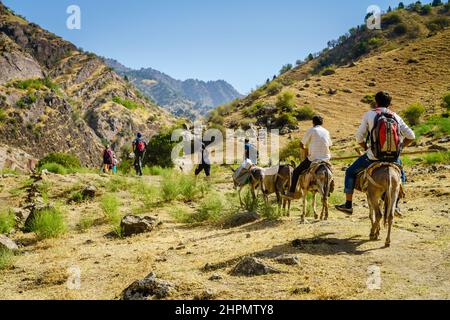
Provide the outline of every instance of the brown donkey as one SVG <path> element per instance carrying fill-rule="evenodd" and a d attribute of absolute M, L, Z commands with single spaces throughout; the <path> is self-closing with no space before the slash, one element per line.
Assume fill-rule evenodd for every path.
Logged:
<path fill-rule="evenodd" d="M 380 233 L 380 224 L 382 217 L 384 225 L 388 227 L 388 232 L 385 245 L 390 248 L 391 240 L 391 233 L 395 212 L 396 205 L 400 195 L 401 189 L 401 167 L 392 163 L 376 163 L 367 169 L 366 176 L 368 185 L 367 186 L 367 197 L 370 210 L 370 218 L 372 226 L 370 236 L 370 240 L 375 241 L 379 239 Z M 381 210 L 381 205 L 384 199 L 384 215 Z"/>

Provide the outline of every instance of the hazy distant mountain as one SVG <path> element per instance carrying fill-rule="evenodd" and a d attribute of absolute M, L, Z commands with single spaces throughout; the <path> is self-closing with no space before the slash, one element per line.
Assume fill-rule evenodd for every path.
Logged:
<path fill-rule="evenodd" d="M 238 91 L 225 81 L 221 80 L 208 82 L 191 79 L 184 81 L 177 80 L 159 71 L 149 68 L 143 68 L 139 70 L 133 70 L 112 59 L 105 59 L 105 62 L 117 72 L 128 79 L 145 94 L 159 105 L 167 109 L 172 113 L 177 116 L 187 117 L 192 119 L 204 115 L 213 108 L 243 96 Z"/>

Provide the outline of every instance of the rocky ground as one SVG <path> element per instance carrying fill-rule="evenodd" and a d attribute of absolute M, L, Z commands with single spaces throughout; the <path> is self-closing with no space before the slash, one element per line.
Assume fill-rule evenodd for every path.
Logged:
<path fill-rule="evenodd" d="M 368 208 L 363 195 L 357 195 L 355 214 L 350 218 L 331 209 L 329 221 L 315 221 L 310 217 L 306 224 L 299 224 L 300 203 L 295 203 L 291 217 L 284 217 L 278 221 L 259 220 L 239 227 L 225 229 L 214 223 L 189 225 L 177 222 L 171 212 L 174 207 L 196 208 L 196 203 L 165 203 L 139 215 L 155 217 L 160 223 L 149 231 L 132 237 L 121 238 L 111 237 L 111 226 L 101 222 L 102 218 L 98 197 L 109 192 L 111 178 L 93 174 L 61 175 L 47 175 L 49 202 L 65 201 L 72 190 L 88 185 L 97 185 L 96 199 L 79 204 L 64 204 L 65 219 L 68 225 L 68 232 L 62 238 L 38 241 L 35 235 L 18 231 L 8 236 L 19 245 L 19 251 L 12 266 L 0 272 L 0 299 L 100 299 L 135 298 L 136 291 L 151 298 L 182 299 L 450 299 L 450 293 L 450 228 L 450 169 L 448 165 L 429 167 L 416 165 L 406 169 L 410 179 L 407 198 L 403 206 L 403 218 L 396 218 L 391 248 L 384 249 L 385 229 L 379 242 L 369 242 Z M 16 188 L 31 183 L 28 176 L 8 176 L 0 180 L 0 207 L 19 207 L 27 199 L 27 192 Z M 232 193 L 231 177 L 224 169 L 216 169 L 212 187 L 222 193 Z M 132 214 L 137 205 L 127 191 L 116 191 L 122 203 L 121 214 Z M 335 169 L 338 189 L 331 200 L 335 203 L 342 201 L 343 168 L 346 163 L 337 163 Z M 368 283 L 374 270 L 381 270 L 381 289 L 369 290 Z M 74 267 L 81 272 L 80 289 L 72 290 L 68 287 Z M 97 222 L 86 230 L 80 231 L 78 225 L 85 216 L 95 217 Z M 162 177 L 147 176 L 142 179 L 149 185 L 158 186 Z M 127 178 L 132 183 L 138 178 Z"/>

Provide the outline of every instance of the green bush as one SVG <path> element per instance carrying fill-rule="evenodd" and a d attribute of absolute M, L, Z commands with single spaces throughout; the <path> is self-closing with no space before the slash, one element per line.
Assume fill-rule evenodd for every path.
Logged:
<path fill-rule="evenodd" d="M 0 270 L 3 270 L 8 268 L 11 267 L 14 261 L 14 254 L 12 251 L 2 248 L 0 248 Z"/>
<path fill-rule="evenodd" d="M 29 93 L 18 100 L 16 104 L 17 107 L 23 109 L 27 108 L 31 105 L 36 102 L 37 98 L 37 97 L 35 94 L 31 93 Z"/>
<path fill-rule="evenodd" d="M 279 111 L 286 112 L 292 112 L 295 108 L 296 107 L 294 97 L 294 93 L 290 91 L 286 91 L 277 96 L 276 105 L 276 106 Z"/>
<path fill-rule="evenodd" d="M 49 163 L 54 164 L 58 164 L 62 166 L 63 168 L 67 169 L 71 169 L 80 168 L 81 166 L 80 160 L 74 155 L 66 153 L 62 153 L 56 152 L 55 153 L 51 153 L 46 156 L 39 161 L 38 165 L 38 169 L 42 169 L 44 165 Z"/>
<path fill-rule="evenodd" d="M 298 126 L 298 122 L 296 118 L 290 113 L 283 113 L 276 119 L 275 124 L 277 128 L 282 128 L 287 126 L 288 127 L 293 129 L 297 127 Z"/>
<path fill-rule="evenodd" d="M 397 24 L 401 22 L 401 17 L 396 13 L 389 13 L 391 14 L 387 14 L 382 17 L 382 26 L 383 28 L 387 27 L 391 25 Z"/>
<path fill-rule="evenodd" d="M 50 78 L 46 77 L 47 78 L 39 79 L 33 79 L 21 80 L 17 81 L 12 84 L 15 88 L 23 90 L 30 90 L 28 89 L 41 90 L 45 88 L 45 87 L 56 90 L 59 87 L 54 83 L 52 82 Z"/>
<path fill-rule="evenodd" d="M 288 64 L 284 65 L 281 69 L 279 73 L 280 75 L 284 74 L 289 71 L 293 68 L 293 65 L 291 64 Z"/>
<path fill-rule="evenodd" d="M 420 14 L 423 15 L 427 15 L 431 13 L 432 11 L 432 6 L 428 4 L 424 5 L 421 9 Z"/>
<path fill-rule="evenodd" d="M 112 224 L 116 224 L 120 223 L 121 218 L 120 211 L 120 201 L 115 195 L 107 194 L 103 196 L 102 197 L 100 201 L 100 206 L 108 222 Z"/>
<path fill-rule="evenodd" d="M 15 225 L 15 218 L 14 213 L 10 210 L 4 210 L 0 211 L 0 234 L 6 234 L 10 233 L 13 229 Z"/>
<path fill-rule="evenodd" d="M 434 137 L 438 138 L 443 136 L 450 135 L 450 119 L 444 117 L 434 116 L 429 118 L 426 122 L 414 127 L 414 130 L 416 134 L 417 138 L 419 138 L 424 135 L 432 133 Z"/>
<path fill-rule="evenodd" d="M 261 216 L 262 217 L 268 220 L 273 220 L 271 221 L 278 220 L 281 216 L 281 211 L 270 203 L 267 203 L 264 201 L 263 200 L 258 210 Z"/>
<path fill-rule="evenodd" d="M 370 105 L 374 105 L 376 103 L 375 98 L 375 94 L 372 94 L 364 96 L 362 100 L 360 101 L 362 102 Z"/>
<path fill-rule="evenodd" d="M 5 110 L 1 108 L 0 109 L 0 124 L 5 122 L 8 118 L 8 116 Z"/>
<path fill-rule="evenodd" d="M 67 169 L 63 166 L 57 163 L 45 163 L 44 165 L 40 166 L 40 170 L 46 170 L 52 173 L 57 174 L 64 175 L 68 173 Z"/>
<path fill-rule="evenodd" d="M 411 105 L 403 111 L 403 116 L 410 125 L 415 125 L 419 124 L 420 120 L 420 119 L 426 111 L 426 109 L 423 105 L 419 103 L 416 103 Z"/>
<path fill-rule="evenodd" d="M 449 110 L 450 110 L 450 92 L 448 92 L 443 98 L 444 103 L 444 107 Z"/>
<path fill-rule="evenodd" d="M 266 92 L 270 95 L 275 95 L 281 92 L 281 91 L 283 87 L 280 83 L 276 81 L 272 81 L 271 83 L 267 85 Z"/>
<path fill-rule="evenodd" d="M 175 175 L 170 175 L 164 177 L 161 183 L 161 194 L 163 201 L 167 201 L 169 202 L 174 200 L 178 197 L 179 193 L 179 182 Z"/>
<path fill-rule="evenodd" d="M 223 201 L 219 195 L 213 194 L 209 194 L 209 196 L 204 199 L 201 203 L 198 209 L 190 216 L 189 221 L 194 223 L 198 223 L 206 221 L 210 221 L 214 222 L 219 220 L 219 218 L 224 214 L 225 205 Z"/>
<path fill-rule="evenodd" d="M 49 209 L 44 209 L 35 214 L 34 218 L 30 223 L 28 227 L 29 231 L 35 232 L 38 239 L 58 238 L 66 232 L 67 228 L 65 223 L 63 214 L 59 208 L 47 208 Z"/>
<path fill-rule="evenodd" d="M 116 97 L 113 97 L 113 102 L 117 103 L 130 110 L 131 110 L 141 109 L 145 107 L 141 104 L 140 104 L 128 99 L 122 99 L 122 98 L 118 96 L 114 96 Z"/>
<path fill-rule="evenodd" d="M 291 141 L 285 146 L 280 150 L 280 160 L 284 162 L 288 161 L 289 159 L 293 159 L 297 160 L 301 159 L 300 148 L 300 139 L 295 139 Z"/>
<path fill-rule="evenodd" d="M 95 220 L 92 216 L 88 215 L 81 217 L 77 226 L 79 231 L 81 232 L 85 232 L 93 226 L 94 226 L 95 222 Z"/>
<path fill-rule="evenodd" d="M 429 30 L 435 32 L 440 31 L 446 28 L 450 25 L 449 20 L 447 17 L 438 17 L 431 20 L 426 24 Z"/>
<path fill-rule="evenodd" d="M 172 135 L 172 131 L 168 130 L 155 135 L 149 142 L 148 145 L 148 150 L 151 150 L 151 152 L 147 152 L 145 156 L 145 164 L 152 166 L 159 166 L 163 168 L 172 168 L 173 166 L 172 158 L 171 157 L 173 148 L 179 143 L 171 140 Z"/>
<path fill-rule="evenodd" d="M 396 36 L 400 36 L 406 34 L 408 32 L 408 28 L 407 28 L 406 24 L 402 23 L 400 24 L 398 24 L 393 30 L 393 35 Z"/>
<path fill-rule="evenodd" d="M 295 116 L 297 120 L 301 121 L 312 120 L 315 115 L 315 112 L 312 107 L 308 106 L 303 106 L 303 107 L 296 110 L 295 112 Z"/>

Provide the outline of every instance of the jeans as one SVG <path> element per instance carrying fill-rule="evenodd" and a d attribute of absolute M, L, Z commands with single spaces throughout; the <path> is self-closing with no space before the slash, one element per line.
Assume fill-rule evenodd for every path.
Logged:
<path fill-rule="evenodd" d="M 290 192 L 293 193 L 296 191 L 297 186 L 300 175 L 308 169 L 310 168 L 312 162 L 307 158 L 294 170 L 293 174 L 292 183 L 290 188 Z"/>
<path fill-rule="evenodd" d="M 354 192 L 357 175 L 362 171 L 368 168 L 372 164 L 377 161 L 370 160 L 366 154 L 359 158 L 346 170 L 345 181 L 345 188 L 344 190 L 345 194 L 353 194 Z M 402 168 L 402 182 L 406 184 L 406 174 Z M 400 159 L 394 162 L 402 166 L 402 162 Z"/>
<path fill-rule="evenodd" d="M 211 165 L 206 163 L 201 163 L 195 171 L 195 175 L 197 176 L 204 170 L 207 177 L 211 176 L 210 175 L 211 167 Z"/>

